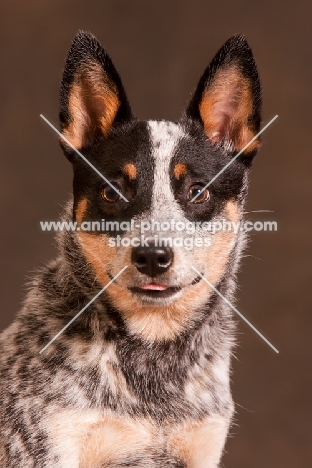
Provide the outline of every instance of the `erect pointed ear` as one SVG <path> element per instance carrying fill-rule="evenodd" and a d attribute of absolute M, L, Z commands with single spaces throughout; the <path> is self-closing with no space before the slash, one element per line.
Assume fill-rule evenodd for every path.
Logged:
<path fill-rule="evenodd" d="M 259 131 L 261 115 L 261 89 L 256 65 L 251 51 L 244 36 L 236 35 L 229 39 L 219 51 L 205 71 L 200 81 L 193 97 L 186 111 L 186 116 L 202 123 L 206 134 L 212 143 L 226 143 L 232 150 L 241 151 L 244 147 Z M 260 145 L 261 140 L 257 139 L 246 148 L 246 153 L 254 152 Z"/>
<path fill-rule="evenodd" d="M 111 60 L 94 36 L 89 33 L 79 31 L 72 44 L 66 62 L 60 92 L 60 122 L 62 134 L 75 148 L 80 149 L 91 144 L 97 136 L 107 136 L 113 126 L 131 119 L 132 115 L 120 78 Z M 66 142 L 61 138 L 62 145 L 66 147 Z"/>

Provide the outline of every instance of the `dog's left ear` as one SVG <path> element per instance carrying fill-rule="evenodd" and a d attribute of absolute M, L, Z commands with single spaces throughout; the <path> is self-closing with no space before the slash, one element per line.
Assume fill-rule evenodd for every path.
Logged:
<path fill-rule="evenodd" d="M 132 119 L 132 113 L 120 78 L 111 60 L 95 37 L 87 32 L 79 31 L 72 44 L 66 62 L 60 92 L 60 122 L 62 134 L 75 148 L 80 149 L 89 145 L 98 137 L 108 136 L 112 127 Z M 62 139 L 60 144 L 67 150 L 66 142 Z"/>
<path fill-rule="evenodd" d="M 186 111 L 186 116 L 201 123 L 206 134 L 212 143 L 227 143 L 235 151 L 241 151 L 245 146 L 259 131 L 261 114 L 261 89 L 256 65 L 251 51 L 244 36 L 236 35 L 229 39 L 219 51 L 205 71 Z M 253 155 L 260 145 L 260 140 L 256 139 L 244 152 Z"/>

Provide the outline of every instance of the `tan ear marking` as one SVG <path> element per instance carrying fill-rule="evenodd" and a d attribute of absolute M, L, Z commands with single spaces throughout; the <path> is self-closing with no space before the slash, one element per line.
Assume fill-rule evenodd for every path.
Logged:
<path fill-rule="evenodd" d="M 64 129 L 63 134 L 75 148 L 79 149 L 91 142 L 95 135 L 99 132 L 106 136 L 110 131 L 119 108 L 120 103 L 116 86 L 110 82 L 100 65 L 90 62 L 86 62 L 80 67 L 76 73 L 75 79 L 69 92 L 69 101 L 68 105 L 71 121 L 68 126 Z"/>
<path fill-rule="evenodd" d="M 129 178 L 131 180 L 135 180 L 137 176 L 137 169 L 135 165 L 131 163 L 129 163 L 124 166 L 123 171 Z"/>
<path fill-rule="evenodd" d="M 175 165 L 174 170 L 174 175 L 177 180 L 178 180 L 182 177 L 186 175 L 187 171 L 187 167 L 186 165 L 182 163 L 179 163 Z"/>
<path fill-rule="evenodd" d="M 224 139 L 230 141 L 235 150 L 240 152 L 255 135 L 249 124 L 249 119 L 253 111 L 253 106 L 251 86 L 250 80 L 243 76 L 237 66 L 233 66 L 219 71 L 214 78 L 212 83 L 204 93 L 199 108 L 200 113 L 204 126 L 206 134 L 213 143 L 218 143 Z M 250 152 L 256 149 L 260 146 L 260 142 L 256 140 L 247 147 L 245 152 Z"/>

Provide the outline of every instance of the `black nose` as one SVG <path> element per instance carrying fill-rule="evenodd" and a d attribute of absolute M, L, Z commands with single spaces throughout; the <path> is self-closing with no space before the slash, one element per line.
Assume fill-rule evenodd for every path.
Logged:
<path fill-rule="evenodd" d="M 154 277 L 162 273 L 166 272 L 172 263 L 173 259 L 173 253 L 171 248 L 167 247 L 160 247 L 150 246 L 148 247 L 141 246 L 133 248 L 132 253 L 132 262 L 141 273 Z"/>

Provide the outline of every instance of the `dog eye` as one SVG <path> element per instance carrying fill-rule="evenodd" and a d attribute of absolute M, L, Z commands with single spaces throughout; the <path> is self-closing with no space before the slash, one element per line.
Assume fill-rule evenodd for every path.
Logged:
<path fill-rule="evenodd" d="M 113 203 L 117 202 L 120 198 L 120 196 L 116 190 L 112 187 L 109 185 L 107 185 L 102 189 L 101 193 L 102 197 L 105 201 L 109 203 Z"/>
<path fill-rule="evenodd" d="M 193 184 L 189 189 L 188 198 L 191 202 L 193 199 L 193 203 L 202 203 L 208 200 L 210 197 L 209 191 L 205 188 L 203 191 L 203 186 L 199 184 Z M 197 196 L 198 194 L 198 196 L 194 201 L 193 198 Z"/>

